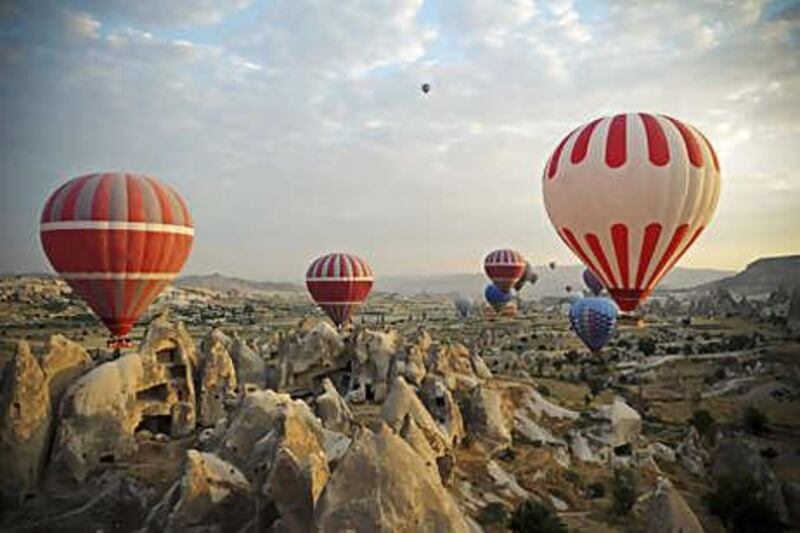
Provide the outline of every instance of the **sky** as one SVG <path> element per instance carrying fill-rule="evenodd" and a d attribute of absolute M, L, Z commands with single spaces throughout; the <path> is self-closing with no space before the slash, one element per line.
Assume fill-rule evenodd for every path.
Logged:
<path fill-rule="evenodd" d="M 523 251 L 535 263 L 577 261 L 558 238 L 545 213 L 541 188 L 541 169 L 561 138 L 578 125 L 601 115 L 631 111 L 660 112 L 680 118 L 699 128 L 716 148 L 722 168 L 722 194 L 713 224 L 681 261 L 681 266 L 739 269 L 760 256 L 800 253 L 800 2 L 787 0 L 583 1 L 481 0 L 116 0 L 0 1 L 0 273 L 49 270 L 38 239 L 38 219 L 47 196 L 64 180 L 89 172 L 119 170 L 152 174 L 177 189 L 189 204 L 196 227 L 195 244 L 184 273 L 218 272 L 261 280 L 300 280 L 308 263 L 322 251 L 351 251 L 368 259 L 377 275 L 477 272 L 487 250 L 507 245 Z M 433 86 L 427 97 L 418 88 L 426 81 Z"/>

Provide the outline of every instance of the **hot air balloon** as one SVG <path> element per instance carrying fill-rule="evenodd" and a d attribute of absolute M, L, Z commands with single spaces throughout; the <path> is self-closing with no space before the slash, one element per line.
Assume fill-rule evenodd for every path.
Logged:
<path fill-rule="evenodd" d="M 330 253 L 319 257 L 310 264 L 306 274 L 306 284 L 309 292 L 314 300 L 336 325 L 340 330 L 345 323 L 350 321 L 353 312 L 366 298 L 370 292 L 373 284 L 373 273 L 366 261 L 352 254 L 340 253 Z"/>
<path fill-rule="evenodd" d="M 591 270 L 585 269 L 582 275 L 583 280 L 586 286 L 594 296 L 598 296 L 603 289 L 602 282 L 593 274 Z"/>
<path fill-rule="evenodd" d="M 706 138 L 692 126 L 666 116 L 642 113 L 628 113 L 597 119 L 576 129 L 562 140 L 546 164 L 543 175 L 544 202 L 550 219 L 561 238 L 603 284 L 622 310 L 631 311 L 650 294 L 658 283 L 695 241 L 710 221 L 718 202 L 720 183 L 719 165 L 715 152 Z"/>
<path fill-rule="evenodd" d="M 525 268 L 523 274 L 520 278 L 514 285 L 514 290 L 518 292 L 524 287 L 526 283 L 533 285 L 538 281 L 538 276 L 533 269 L 532 265 L 527 261 L 525 261 Z"/>
<path fill-rule="evenodd" d="M 525 270 L 525 261 L 523 257 L 519 252 L 508 249 L 499 249 L 490 253 L 485 257 L 484 264 L 484 268 L 487 275 L 502 292 L 508 293 L 523 274 Z"/>
<path fill-rule="evenodd" d="M 424 83 L 421 85 L 421 89 L 424 94 L 428 94 L 429 93 L 431 89 L 431 85 L 428 83 Z"/>
<path fill-rule="evenodd" d="M 598 352 L 610 339 L 615 328 L 618 311 L 613 302 L 606 298 L 590 297 L 576 300 L 570 307 L 569 318 L 571 326 L 578 336 L 592 352 Z"/>
<path fill-rule="evenodd" d="M 72 179 L 55 191 L 46 202 L 41 218 L 40 235 L 44 250 L 52 266 L 103 322 L 112 335 L 108 345 L 119 348 L 130 344 L 126 336 L 139 316 L 182 268 L 191 250 L 194 232 L 192 220 L 185 202 L 178 193 L 154 178 L 138 174 L 110 172 L 90 174 Z"/>
<path fill-rule="evenodd" d="M 570 285 L 566 285 L 565 288 L 565 290 L 568 294 L 572 292 L 572 286 Z"/>
<path fill-rule="evenodd" d="M 551 261 L 549 264 L 549 268 L 552 270 L 555 270 L 556 266 L 556 263 Z"/>
<path fill-rule="evenodd" d="M 454 304 L 459 315 L 463 318 L 467 318 L 469 315 L 474 305 L 472 298 L 459 294 L 454 298 Z"/>
<path fill-rule="evenodd" d="M 512 300 L 513 296 L 508 292 L 503 291 L 493 283 L 491 283 L 486 286 L 484 294 L 487 302 L 491 305 L 494 310 L 498 312 L 509 302 Z"/>

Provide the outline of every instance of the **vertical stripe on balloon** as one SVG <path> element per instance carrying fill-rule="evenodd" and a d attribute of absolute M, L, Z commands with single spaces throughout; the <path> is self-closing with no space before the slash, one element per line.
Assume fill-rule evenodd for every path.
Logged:
<path fill-rule="evenodd" d="M 622 114 L 613 117 L 608 130 L 606 149 L 606 162 L 609 167 L 613 168 L 617 168 L 621 166 L 626 162 L 627 152 L 626 116 Z"/>
<path fill-rule="evenodd" d="M 628 229 L 626 225 L 617 223 L 611 227 L 611 235 L 618 267 L 620 272 L 622 286 L 626 289 L 630 288 L 629 273 Z"/>
<path fill-rule="evenodd" d="M 647 140 L 648 150 L 648 155 L 650 162 L 657 166 L 664 166 L 669 162 L 670 158 L 667 140 L 661 124 L 650 114 L 640 113 L 639 115 L 644 126 Z"/>
<path fill-rule="evenodd" d="M 665 117 L 676 126 L 684 142 L 690 163 L 695 167 L 699 168 L 703 166 L 703 156 L 696 138 L 695 137 L 686 125 L 674 118 L 667 116 Z"/>
<path fill-rule="evenodd" d="M 659 240 L 662 228 L 660 224 L 656 223 L 652 223 L 646 226 L 639 258 L 639 262 L 637 270 L 635 289 L 641 289 L 645 288 L 643 285 L 644 277 L 648 269 Z"/>
<path fill-rule="evenodd" d="M 570 160 L 572 164 L 577 164 L 583 161 L 588 151 L 588 148 L 593 132 L 598 124 L 602 119 L 596 119 L 585 126 L 578 136 L 572 148 Z"/>
<path fill-rule="evenodd" d="M 675 252 L 677 248 L 685 237 L 688 229 L 688 224 L 683 224 L 677 227 L 663 254 L 646 285 L 648 290 L 653 288 L 655 281 L 659 279 L 659 276 L 666 266 L 668 262 Z"/>

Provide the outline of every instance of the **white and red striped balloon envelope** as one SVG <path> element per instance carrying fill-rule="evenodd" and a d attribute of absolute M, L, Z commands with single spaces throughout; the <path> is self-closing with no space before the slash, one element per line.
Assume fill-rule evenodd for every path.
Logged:
<path fill-rule="evenodd" d="M 174 190 L 151 177 L 137 174 L 111 172 L 90 174 L 72 179 L 55 191 L 46 202 L 41 218 L 40 235 L 45 253 L 53 267 L 104 323 L 118 343 L 128 333 L 138 317 L 182 268 L 191 250 L 194 232 L 192 220 L 185 202 Z"/>
<path fill-rule="evenodd" d="M 313 260 L 307 271 L 306 278 L 306 284 L 309 292 L 314 300 L 338 327 L 350 321 L 353 311 L 369 296 L 373 283 L 373 273 L 367 262 L 355 255 L 343 253 L 330 253 Z"/>
<path fill-rule="evenodd" d="M 694 127 L 667 116 L 642 113 L 628 113 L 597 119 L 576 129 L 563 139 L 546 164 L 543 176 L 544 202 L 551 221 L 564 242 L 601 281 L 622 310 L 631 311 L 650 294 L 661 279 L 678 261 L 708 225 L 717 205 L 720 186 L 719 164 L 715 152 L 706 138 Z"/>
<path fill-rule="evenodd" d="M 484 268 L 487 275 L 498 288 L 503 292 L 508 293 L 525 272 L 525 268 L 526 262 L 522 254 L 514 250 L 508 249 L 499 249 L 489 253 L 485 258 L 484 263 Z"/>

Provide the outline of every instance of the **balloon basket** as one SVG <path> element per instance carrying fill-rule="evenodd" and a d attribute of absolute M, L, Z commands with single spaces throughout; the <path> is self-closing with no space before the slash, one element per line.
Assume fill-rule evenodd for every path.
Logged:
<path fill-rule="evenodd" d="M 618 316 L 617 322 L 621 326 L 633 327 L 639 329 L 643 329 L 645 326 L 645 322 L 644 317 L 638 315 L 623 313 Z"/>
<path fill-rule="evenodd" d="M 128 337 L 110 337 L 107 342 L 107 347 L 111 349 L 118 350 L 125 348 L 132 348 L 133 344 L 132 340 Z"/>

